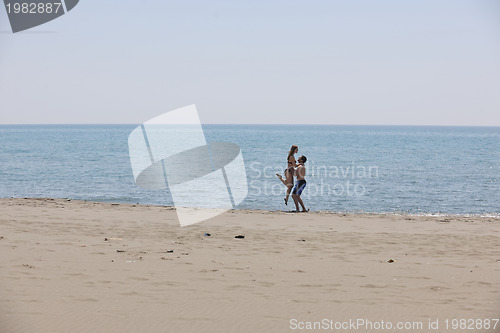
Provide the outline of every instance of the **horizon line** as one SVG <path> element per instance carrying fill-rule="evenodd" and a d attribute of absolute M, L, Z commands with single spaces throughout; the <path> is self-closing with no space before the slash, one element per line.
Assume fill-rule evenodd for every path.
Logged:
<path fill-rule="evenodd" d="M 230 125 L 228 126 L 236 125 L 259 126 L 399 126 L 412 127 L 410 126 L 419 127 L 500 127 L 500 125 L 453 125 L 431 124 L 323 124 L 325 123 L 320 124 L 314 123 L 301 124 L 271 123 L 266 123 L 268 124 L 260 123 L 201 123 L 201 125 Z M 66 126 L 66 125 L 70 126 L 81 125 L 85 126 L 94 125 L 134 125 L 138 126 L 143 123 L 10 123 L 4 124 L 0 123 L 0 126 Z"/>

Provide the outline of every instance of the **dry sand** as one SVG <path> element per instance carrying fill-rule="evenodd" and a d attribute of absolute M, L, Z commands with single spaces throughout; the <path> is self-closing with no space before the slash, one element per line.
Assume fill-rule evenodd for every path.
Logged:
<path fill-rule="evenodd" d="M 0 332 L 297 332 L 296 326 L 325 319 L 340 323 L 362 319 L 376 325 L 401 322 L 422 322 L 422 329 L 389 330 L 395 332 L 500 332 L 500 322 L 495 330 L 445 330 L 445 320 L 500 318 L 500 219 L 491 217 L 433 217 L 329 214 L 325 213 L 290 214 L 281 212 L 233 211 L 196 225 L 180 228 L 173 208 L 47 199 L 0 199 Z M 355 330 L 314 330 L 319 331 L 366 332 L 370 326 L 362 326 Z M 428 328 L 429 320 L 439 319 L 437 331 Z M 245 239 L 234 239 L 237 234 L 245 235 Z"/>

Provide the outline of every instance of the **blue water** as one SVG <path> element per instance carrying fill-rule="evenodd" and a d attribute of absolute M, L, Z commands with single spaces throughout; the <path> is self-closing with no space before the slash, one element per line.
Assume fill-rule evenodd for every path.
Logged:
<path fill-rule="evenodd" d="M 293 208 L 284 206 L 283 200 L 285 188 L 274 174 L 285 169 L 287 152 L 292 144 L 300 146 L 298 155 L 307 155 L 307 186 L 303 194 L 304 203 L 313 211 L 400 213 L 423 214 L 471 214 L 500 215 L 500 127 L 365 126 L 233 125 L 203 125 L 207 141 L 229 141 L 240 145 L 246 166 L 250 194 L 237 208 L 280 210 Z M 52 197 L 114 202 L 166 205 L 173 204 L 168 190 L 145 190 L 135 185 L 128 155 L 127 138 L 136 125 L 0 125 L 0 197 Z"/>

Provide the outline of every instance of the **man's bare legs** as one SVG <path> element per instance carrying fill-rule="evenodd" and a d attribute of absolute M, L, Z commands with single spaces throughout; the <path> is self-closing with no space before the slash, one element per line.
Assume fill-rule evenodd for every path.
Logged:
<path fill-rule="evenodd" d="M 296 211 L 299 212 L 306 212 L 308 211 L 305 206 L 300 196 L 301 195 L 293 194 L 292 197 L 294 201 L 296 207 Z M 299 203 L 302 208 L 302 211 L 299 210 Z"/>

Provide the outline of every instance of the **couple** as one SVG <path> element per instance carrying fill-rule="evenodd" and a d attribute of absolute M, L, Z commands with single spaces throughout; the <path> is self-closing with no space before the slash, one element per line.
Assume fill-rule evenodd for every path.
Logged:
<path fill-rule="evenodd" d="M 285 180 L 280 174 L 276 174 L 283 183 L 287 188 L 286 196 L 284 199 L 286 205 L 288 204 L 288 200 L 291 192 L 296 208 L 296 212 L 306 212 L 310 210 L 306 209 L 301 197 L 302 192 L 306 186 L 305 176 L 306 170 L 304 164 L 308 159 L 304 156 L 300 156 L 297 163 L 294 156 L 298 151 L 298 146 L 292 145 L 289 153 L 287 159 L 287 163 L 288 165 L 284 172 L 285 176 Z M 294 183 L 294 176 L 296 176 L 297 180 L 295 187 L 293 187 Z M 299 203 L 302 208 L 302 211 L 299 210 Z"/>

